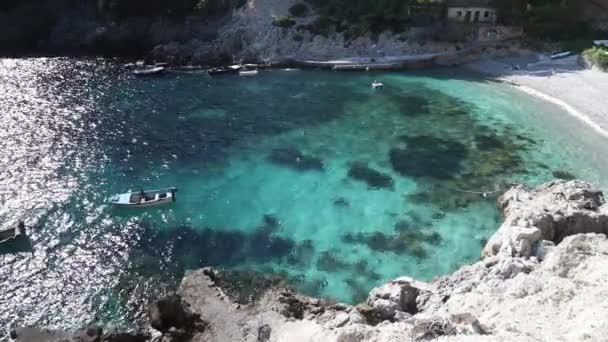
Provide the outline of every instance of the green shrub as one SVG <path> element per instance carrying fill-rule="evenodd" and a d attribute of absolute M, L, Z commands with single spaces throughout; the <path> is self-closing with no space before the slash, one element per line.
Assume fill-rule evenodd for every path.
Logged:
<path fill-rule="evenodd" d="M 292 16 L 297 17 L 303 17 L 307 15 L 309 11 L 309 10 L 308 6 L 302 3 L 299 3 L 294 5 L 289 8 L 289 12 Z"/>
<path fill-rule="evenodd" d="M 321 35 L 327 37 L 331 30 L 333 25 L 332 21 L 328 18 L 323 16 L 318 18 L 310 24 L 304 25 L 300 25 L 295 28 L 299 31 L 307 31 L 315 35 Z"/>
<path fill-rule="evenodd" d="M 335 23 L 348 23 L 348 26 L 358 26 L 364 32 L 379 33 L 385 30 L 390 30 L 396 32 L 400 32 L 407 28 L 407 23 L 411 22 L 412 18 L 410 11 L 410 3 L 413 1 L 395 0 L 305 0 L 310 6 L 314 8 L 321 17 L 326 17 Z M 321 25 L 317 25 L 319 30 L 325 32 Z M 340 29 L 338 26 L 337 31 L 345 31 L 348 29 Z"/>
<path fill-rule="evenodd" d="M 279 27 L 286 28 L 294 26 L 296 24 L 295 19 L 291 16 L 275 16 L 273 20 L 273 25 Z"/>
<path fill-rule="evenodd" d="M 597 66 L 604 71 L 608 71 L 608 49 L 604 48 L 593 47 L 593 48 L 585 50 L 583 54 L 592 64 Z"/>
<path fill-rule="evenodd" d="M 329 34 L 333 25 L 333 22 L 328 17 L 324 16 L 320 16 L 314 21 L 310 24 L 308 26 L 308 30 L 312 33 L 316 35 L 321 35 L 327 37 Z"/>

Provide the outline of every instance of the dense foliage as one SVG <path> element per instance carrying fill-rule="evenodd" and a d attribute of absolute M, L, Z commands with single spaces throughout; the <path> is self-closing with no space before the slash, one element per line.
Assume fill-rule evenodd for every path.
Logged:
<path fill-rule="evenodd" d="M 584 51 L 583 54 L 593 65 L 597 66 L 603 70 L 608 72 L 608 49 L 599 47 L 595 47 Z"/>
<path fill-rule="evenodd" d="M 554 0 L 545 0 L 543 1 L 536 1 L 536 5 L 531 7 L 523 16 L 522 21 L 527 35 L 531 37 L 547 40 L 559 41 L 570 40 L 588 36 L 591 30 L 588 21 L 582 19 L 581 14 L 580 2 L 572 2 L 564 4 L 560 1 Z"/>
<path fill-rule="evenodd" d="M 102 4 L 101 7 L 116 15 L 123 17 L 159 15 L 182 15 L 195 12 L 208 15 L 218 14 L 226 11 L 232 8 L 242 6 L 246 0 L 101 0 Z"/>
<path fill-rule="evenodd" d="M 289 8 L 289 12 L 292 16 L 297 17 L 301 17 L 305 16 L 309 13 L 309 9 L 308 6 L 302 3 L 297 3 Z"/>
<path fill-rule="evenodd" d="M 295 20 L 293 17 L 289 16 L 276 16 L 273 21 L 273 25 L 285 28 L 290 27 L 295 25 Z"/>
<path fill-rule="evenodd" d="M 386 30 L 391 30 L 397 32 L 405 30 L 408 23 L 417 18 L 412 15 L 412 6 L 418 5 L 421 1 L 416 0 L 313 0 L 306 0 L 310 5 L 314 7 L 321 16 L 327 18 L 340 25 L 358 26 L 359 30 L 365 32 L 373 32 L 377 33 Z M 432 3 L 429 1 L 422 1 L 425 3 Z"/>

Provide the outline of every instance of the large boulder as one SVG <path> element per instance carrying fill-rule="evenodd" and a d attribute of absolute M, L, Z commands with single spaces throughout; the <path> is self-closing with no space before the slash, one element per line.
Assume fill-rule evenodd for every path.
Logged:
<path fill-rule="evenodd" d="M 203 325 L 199 315 L 193 314 L 186 303 L 182 301 L 181 297 L 178 295 L 170 295 L 152 304 L 148 309 L 148 314 L 151 326 L 156 329 L 162 332 L 167 332 L 173 328 L 185 332 L 190 332 L 197 329 L 201 329 Z"/>
<path fill-rule="evenodd" d="M 432 285 L 418 281 L 408 277 L 401 277 L 374 289 L 370 292 L 367 300 L 367 304 L 373 311 L 380 320 L 394 320 L 396 315 L 400 312 L 412 314 L 418 313 L 417 301 L 418 295 L 423 291 L 429 292 L 432 291 Z"/>
<path fill-rule="evenodd" d="M 504 222 L 499 229 L 490 239 L 482 251 L 482 257 L 490 257 L 499 255 L 515 257 L 545 256 L 536 254 L 543 253 L 544 249 L 537 247 L 544 240 L 558 243 L 568 236 L 583 233 L 608 233 L 608 207 L 605 202 L 602 192 L 594 188 L 591 184 L 580 181 L 555 181 L 540 186 L 533 190 L 521 185 L 511 189 L 498 199 L 498 206 L 503 211 Z"/>

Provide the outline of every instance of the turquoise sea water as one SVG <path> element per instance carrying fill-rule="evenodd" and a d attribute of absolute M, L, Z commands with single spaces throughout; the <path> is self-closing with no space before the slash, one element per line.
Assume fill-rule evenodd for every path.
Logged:
<path fill-rule="evenodd" d="M 0 60 L 0 228 L 9 227 L 22 218 L 31 227 L 29 243 L 0 247 L 0 281 L 5 290 L 0 293 L 0 329 L 24 323 L 68 328 L 95 320 L 128 327 L 142 319 L 141 305 L 172 288 L 186 270 L 209 265 L 230 270 L 251 270 L 281 275 L 288 284 L 306 293 L 352 303 L 362 300 L 371 287 L 403 274 L 429 280 L 478 259 L 482 244 L 498 227 L 500 218 L 495 206 L 495 192 L 517 181 L 535 185 L 557 177 L 577 176 L 605 187 L 608 161 L 604 140 L 559 109 L 490 80 L 455 69 L 402 73 L 340 73 L 272 70 L 250 78 L 228 77 L 213 78 L 202 74 L 170 73 L 159 78 L 135 79 L 117 65 L 103 60 L 45 59 Z M 117 210 L 105 204 L 108 196 L 128 190 L 149 189 L 178 186 L 178 202 L 170 206 L 145 210 Z M 377 78 L 386 84 L 382 91 L 373 91 L 369 85 Z"/>

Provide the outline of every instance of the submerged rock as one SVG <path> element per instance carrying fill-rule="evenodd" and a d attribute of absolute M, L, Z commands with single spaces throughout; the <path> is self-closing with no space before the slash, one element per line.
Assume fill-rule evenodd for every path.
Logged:
<path fill-rule="evenodd" d="M 349 268 L 349 264 L 338 259 L 335 254 L 329 251 L 323 251 L 320 256 L 317 263 L 317 268 L 324 271 L 333 272 L 341 271 Z"/>
<path fill-rule="evenodd" d="M 557 179 L 566 180 L 572 180 L 576 179 L 576 176 L 566 171 L 558 170 L 552 172 L 553 177 Z"/>
<path fill-rule="evenodd" d="M 333 200 L 334 205 L 342 207 L 349 207 L 350 205 L 350 203 L 346 198 L 342 197 L 338 197 Z"/>
<path fill-rule="evenodd" d="M 361 162 L 352 162 L 348 172 L 348 176 L 356 180 L 365 182 L 371 189 L 378 189 L 382 188 L 389 189 L 394 189 L 394 184 L 393 179 L 387 174 L 380 172 L 369 167 L 367 163 Z"/>
<path fill-rule="evenodd" d="M 406 143 L 406 148 L 392 148 L 389 153 L 390 161 L 393 169 L 402 175 L 414 177 L 426 177 L 440 179 L 451 179 L 462 171 L 463 166 L 462 164 L 468 155 L 468 151 L 465 145 L 458 141 L 446 140 L 429 136 L 403 136 L 402 141 Z"/>
<path fill-rule="evenodd" d="M 442 239 L 440 234 L 436 232 L 426 232 L 418 228 L 412 227 L 408 221 L 398 221 L 395 226 L 395 234 L 388 235 L 378 231 L 373 233 L 347 233 L 342 236 L 343 241 L 349 243 L 365 244 L 371 249 L 377 251 L 388 251 L 400 254 L 408 254 L 419 258 L 423 258 L 427 256 L 427 252 L 423 244 L 437 245 L 441 243 Z"/>
<path fill-rule="evenodd" d="M 308 171 L 313 170 L 320 171 L 324 171 L 324 164 L 322 160 L 316 157 L 303 154 L 299 149 L 292 147 L 275 149 L 274 149 L 267 158 L 268 161 L 278 165 L 288 167 L 295 170 L 302 171 Z"/>
<path fill-rule="evenodd" d="M 475 142 L 478 149 L 484 151 L 492 150 L 497 149 L 501 149 L 505 147 L 505 144 L 496 135 L 492 135 L 479 134 L 475 136 Z"/>

